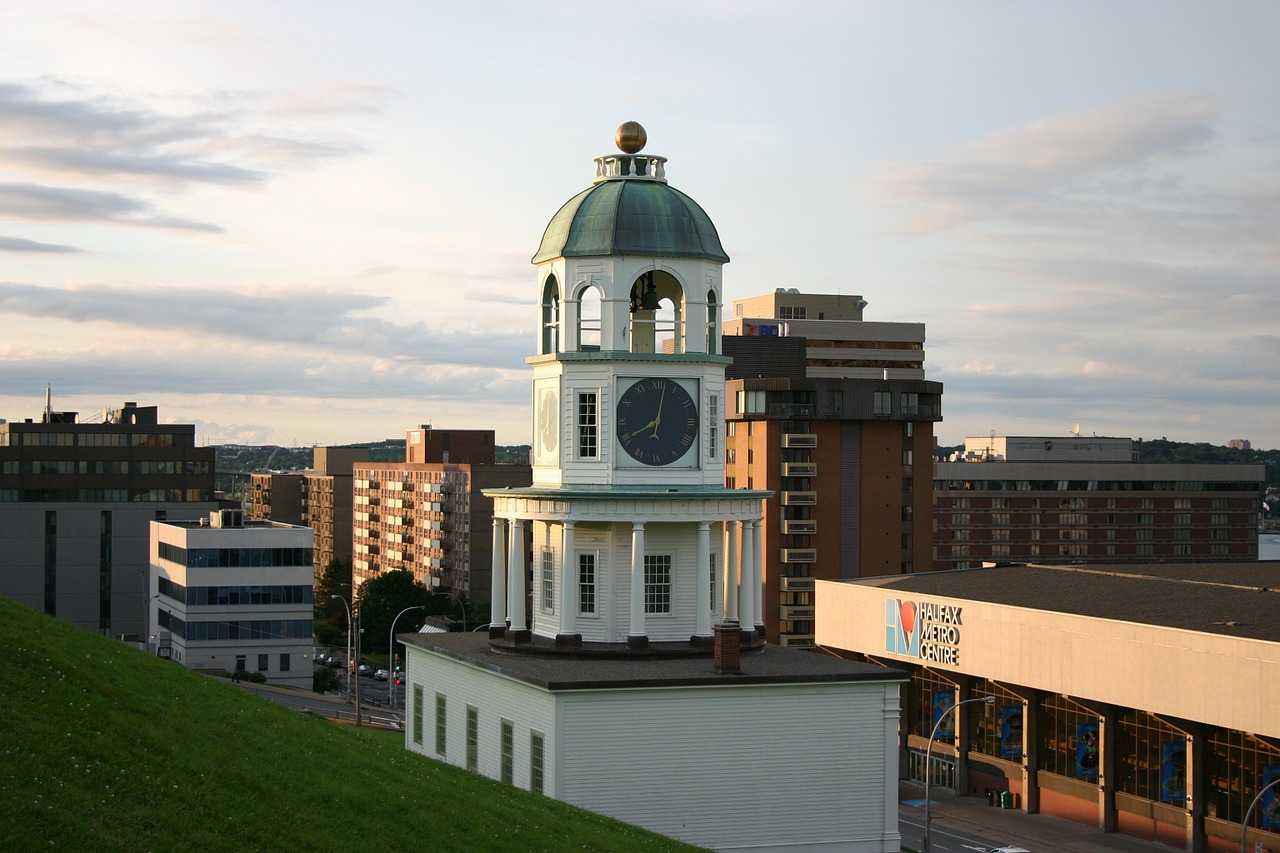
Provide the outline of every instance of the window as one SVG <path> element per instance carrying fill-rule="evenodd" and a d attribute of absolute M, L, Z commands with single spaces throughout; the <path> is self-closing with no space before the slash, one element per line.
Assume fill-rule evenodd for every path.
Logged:
<path fill-rule="evenodd" d="M 414 744 L 422 745 L 423 741 L 423 689 L 421 685 L 414 684 L 413 689 L 412 710 L 413 716 L 412 733 Z"/>
<path fill-rule="evenodd" d="M 580 392 L 577 396 L 577 445 L 579 458 L 596 458 L 598 454 L 598 417 L 597 394 L 593 392 Z"/>
<path fill-rule="evenodd" d="M 1140 513 L 1138 516 L 1138 524 L 1143 524 L 1147 525 L 1154 524 L 1154 513 Z"/>
<path fill-rule="evenodd" d="M 971 516 L 967 513 L 953 513 L 951 521 L 952 525 L 969 525 L 971 522 Z"/>
<path fill-rule="evenodd" d="M 291 663 L 289 654 L 282 653 L 279 657 L 279 670 L 282 672 L 287 672 L 291 671 Z"/>
<path fill-rule="evenodd" d="M 266 672 L 269 668 L 269 654 L 261 653 L 258 656 L 258 663 L 257 670 L 260 672 Z"/>
<path fill-rule="evenodd" d="M 1214 513 L 1211 517 L 1211 524 L 1216 525 L 1225 525 L 1229 524 L 1229 516 L 1225 513 Z"/>
<path fill-rule="evenodd" d="M 1191 544 L 1173 544 L 1173 552 L 1175 556 L 1191 556 Z"/>
<path fill-rule="evenodd" d="M 435 746 L 436 753 L 442 757 L 446 755 L 447 739 L 447 700 L 445 694 L 436 692 Z"/>
<path fill-rule="evenodd" d="M 991 517 L 991 524 L 1007 525 L 1010 524 L 1010 513 L 993 513 Z"/>
<path fill-rule="evenodd" d="M 554 613 L 554 597 L 555 555 L 552 547 L 544 547 L 541 556 L 541 606 L 543 611 L 547 613 Z"/>
<path fill-rule="evenodd" d="M 1140 540 L 1150 540 L 1154 538 L 1154 533 L 1153 529 L 1143 528 L 1136 531 L 1136 538 Z"/>
<path fill-rule="evenodd" d="M 708 395 L 707 406 L 707 421 L 708 447 L 707 458 L 713 461 L 717 459 L 719 448 L 719 433 L 721 428 L 718 395 Z"/>
<path fill-rule="evenodd" d="M 713 553 L 709 555 L 710 575 L 710 595 L 711 609 L 716 610 L 717 600 L 716 594 L 717 588 L 717 567 L 716 554 Z"/>
<path fill-rule="evenodd" d="M 532 731 L 530 739 L 530 791 L 541 794 L 544 790 L 544 735 L 540 732 Z"/>
<path fill-rule="evenodd" d="M 670 555 L 644 555 L 644 564 L 645 614 L 671 613 L 671 571 L 672 559 Z"/>
<path fill-rule="evenodd" d="M 993 541 L 1008 541 L 1010 538 L 1010 530 L 1006 528 L 994 528 L 991 532 L 991 537 Z"/>
<path fill-rule="evenodd" d="M 512 721 L 507 719 L 501 719 L 500 724 L 501 766 L 501 781 L 506 784 L 514 784 L 514 725 Z"/>
<path fill-rule="evenodd" d="M 909 466 L 913 464 L 913 450 L 909 449 L 904 449 L 902 452 L 902 464 L 905 466 Z"/>
<path fill-rule="evenodd" d="M 1006 497 L 996 497 L 991 499 L 991 505 L 992 509 L 1006 509 L 1010 508 L 1010 499 Z"/>
<path fill-rule="evenodd" d="M 478 707 L 468 704 L 466 712 L 466 768 L 471 771 L 476 771 L 478 767 Z"/>
<path fill-rule="evenodd" d="M 778 319 L 783 320 L 803 320 L 807 318 L 807 306 L 780 306 L 778 308 Z"/>
<path fill-rule="evenodd" d="M 1173 503 L 1175 509 L 1191 509 L 1191 500 L 1188 498 L 1176 498 Z"/>
<path fill-rule="evenodd" d="M 592 553 L 582 553 L 578 555 L 579 578 L 579 612 L 585 614 L 594 614 L 596 610 L 596 555 Z"/>
<path fill-rule="evenodd" d="M 1191 513 L 1176 513 L 1174 516 L 1174 524 L 1187 525 L 1191 524 Z"/>
<path fill-rule="evenodd" d="M 1154 546 L 1151 544 L 1138 544 L 1136 547 L 1136 554 L 1139 556 L 1154 556 Z"/>
<path fill-rule="evenodd" d="M 891 392 L 883 391 L 873 392 L 873 414 L 878 415 L 890 415 L 892 411 L 892 396 Z"/>

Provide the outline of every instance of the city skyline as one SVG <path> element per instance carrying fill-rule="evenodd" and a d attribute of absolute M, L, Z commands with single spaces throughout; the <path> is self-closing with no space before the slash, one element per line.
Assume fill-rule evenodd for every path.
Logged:
<path fill-rule="evenodd" d="M 1113 435 L 1280 448 L 1274 365 L 1280 362 L 1277 225 L 1280 66 L 1269 40 L 1280 24 L 1280 7 L 1265 3 L 998 4 L 654 3 L 640 9 L 579 4 L 307 4 L 66 2 L 0 13 L 0 419 L 38 418 L 49 383 L 55 408 L 90 416 L 125 399 L 159 407 L 162 420 L 195 424 L 201 444 L 339 444 L 400 436 L 412 425 L 496 429 L 499 444 L 530 443 L 528 365 L 535 344 L 533 252 L 551 215 L 592 180 L 592 157 L 611 152 L 613 128 L 630 119 L 648 128 L 648 152 L 669 157 L 668 178 L 708 211 L 732 260 L 724 272 L 727 301 L 783 288 L 864 296 L 867 320 L 926 323 L 926 378 L 944 382 L 942 445 L 980 434 Z"/>

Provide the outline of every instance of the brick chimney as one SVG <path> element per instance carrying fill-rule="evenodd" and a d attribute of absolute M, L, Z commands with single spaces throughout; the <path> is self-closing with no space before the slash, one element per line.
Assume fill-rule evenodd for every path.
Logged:
<path fill-rule="evenodd" d="M 741 629 L 738 623 L 720 623 L 713 626 L 714 636 L 714 672 L 722 674 L 741 674 L 740 658 L 741 650 Z"/>

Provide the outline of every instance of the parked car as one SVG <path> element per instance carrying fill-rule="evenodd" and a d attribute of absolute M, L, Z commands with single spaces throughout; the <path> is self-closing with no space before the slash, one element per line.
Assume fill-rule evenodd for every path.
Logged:
<path fill-rule="evenodd" d="M 389 676 L 388 670 L 383 669 L 378 669 L 374 676 L 376 681 L 387 681 Z"/>
<path fill-rule="evenodd" d="M 343 664 L 343 659 L 340 657 L 335 655 L 329 657 L 326 662 L 327 666 L 337 669 L 338 668 L 342 668 Z"/>
<path fill-rule="evenodd" d="M 362 677 L 369 677 L 373 675 L 376 669 L 372 665 L 366 664 L 361 664 L 357 669 L 358 675 Z"/>

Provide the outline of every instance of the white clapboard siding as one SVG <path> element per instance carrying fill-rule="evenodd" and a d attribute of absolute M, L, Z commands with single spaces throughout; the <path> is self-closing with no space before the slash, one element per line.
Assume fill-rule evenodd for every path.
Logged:
<path fill-rule="evenodd" d="M 499 780 L 501 772 L 500 721 L 504 718 L 514 722 L 514 785 L 527 791 L 530 781 L 530 732 L 536 730 L 544 734 L 544 794 L 556 797 L 555 761 L 554 698 L 546 691 L 494 673 L 485 673 L 489 677 L 477 678 L 474 668 L 442 656 L 425 654 L 410 647 L 407 661 L 406 746 L 411 750 L 460 767 L 466 767 L 466 707 L 473 704 L 478 710 L 478 773 Z M 446 755 L 442 757 L 435 751 L 436 697 L 437 692 L 446 694 Z M 414 684 L 422 684 L 424 701 L 422 744 L 413 743 L 412 689 Z"/>
<path fill-rule="evenodd" d="M 873 683 L 700 689 L 682 688 L 635 691 L 593 691 L 563 696 L 559 754 L 562 798 L 570 803 L 700 845 L 714 848 L 779 849 L 779 844 L 856 851 L 896 850 L 897 719 L 885 716 L 886 703 L 897 709 L 897 686 Z M 893 834 L 886 845 L 886 825 Z"/>

